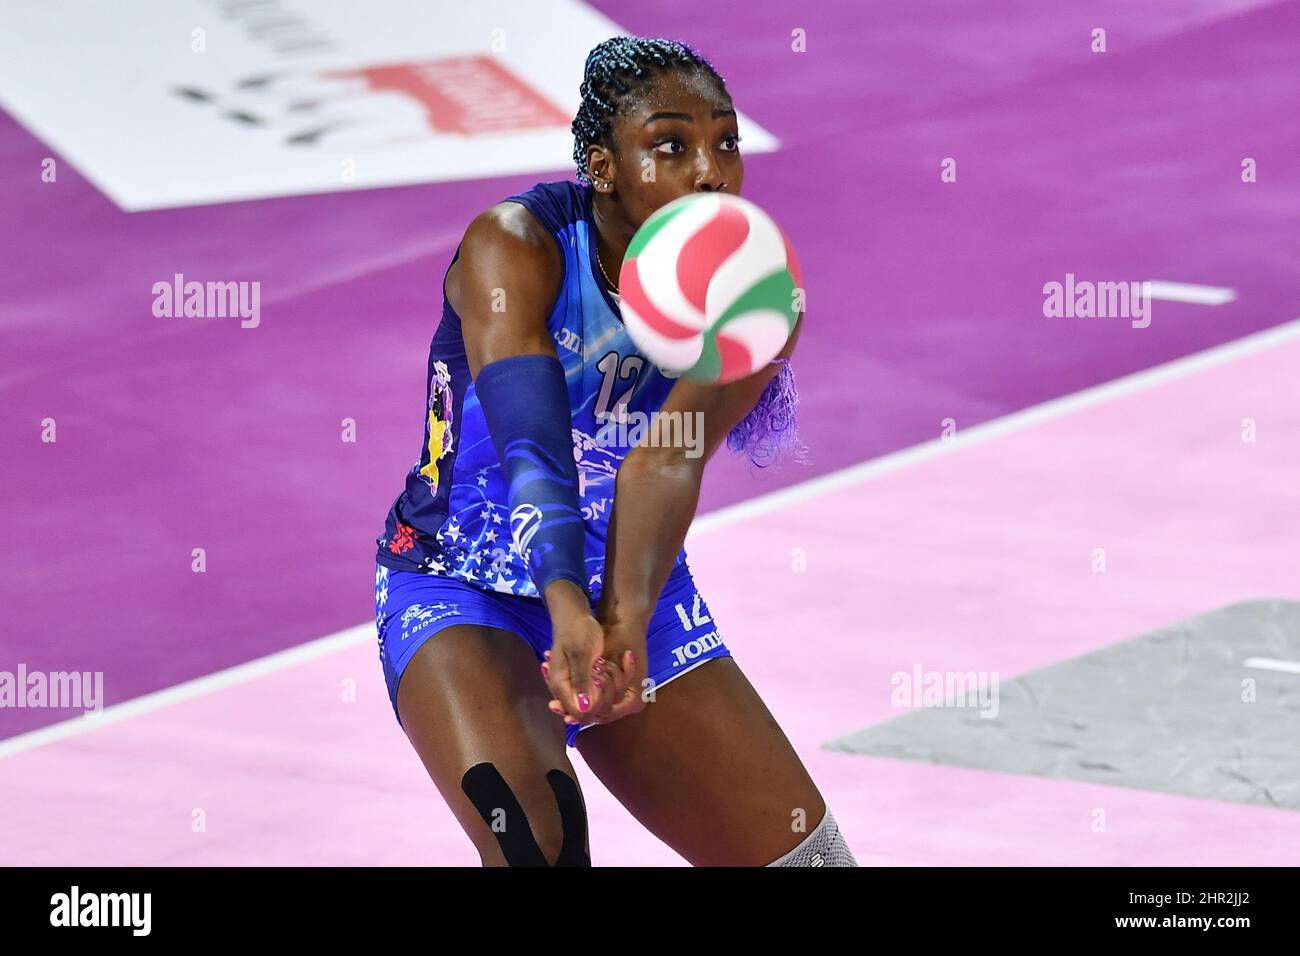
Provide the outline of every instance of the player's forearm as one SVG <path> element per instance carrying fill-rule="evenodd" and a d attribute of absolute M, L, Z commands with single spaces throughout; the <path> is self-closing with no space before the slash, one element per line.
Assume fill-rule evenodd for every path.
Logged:
<path fill-rule="evenodd" d="M 604 582 L 597 614 L 601 623 L 647 624 L 693 520 L 699 497 L 703 461 L 676 455 L 665 455 L 655 448 L 637 447 L 630 452 L 618 469 L 613 513 L 607 531 Z"/>
<path fill-rule="evenodd" d="M 562 366 L 553 355 L 519 355 L 484 365 L 475 380 L 477 394 L 507 482 L 511 532 L 515 547 L 524 559 L 531 578 L 554 615 L 561 601 L 586 594 L 585 533 L 577 489 L 577 472 L 573 456 L 568 395 Z"/>

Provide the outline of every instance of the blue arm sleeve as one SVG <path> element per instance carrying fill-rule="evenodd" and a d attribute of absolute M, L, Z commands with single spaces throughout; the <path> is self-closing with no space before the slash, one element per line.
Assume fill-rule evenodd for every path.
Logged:
<path fill-rule="evenodd" d="M 474 384 L 494 446 L 502 463 L 508 487 L 511 534 L 540 593 L 549 583 L 560 578 L 571 580 L 586 593 L 588 581 L 584 556 L 584 529 L 578 495 L 578 476 L 573 452 L 571 411 L 563 367 L 556 357 L 548 355 L 520 355 L 492 362 L 481 369 Z"/>

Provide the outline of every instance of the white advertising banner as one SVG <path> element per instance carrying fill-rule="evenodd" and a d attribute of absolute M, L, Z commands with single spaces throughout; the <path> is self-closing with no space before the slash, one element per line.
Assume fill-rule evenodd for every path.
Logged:
<path fill-rule="evenodd" d="M 627 32 L 579 0 L 309 0 L 14 0 L 0 7 L 0 104 L 125 210 L 134 211 L 300 194 L 572 169 L 572 123 L 586 55 L 601 40 Z M 777 140 L 742 114 L 738 120 L 746 154 L 774 150 Z"/>

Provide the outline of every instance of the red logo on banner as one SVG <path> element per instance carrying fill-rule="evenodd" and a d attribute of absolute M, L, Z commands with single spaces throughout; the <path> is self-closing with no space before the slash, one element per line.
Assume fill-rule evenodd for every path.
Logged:
<path fill-rule="evenodd" d="M 217 109 L 223 117 L 247 127 L 281 130 L 286 144 L 348 150 L 416 142 L 435 134 L 469 136 L 507 133 L 550 128 L 568 129 L 572 118 L 490 55 L 478 54 L 323 71 L 282 71 L 234 79 L 232 91 L 223 92 L 195 86 L 177 86 L 174 92 L 192 102 Z"/>
<path fill-rule="evenodd" d="M 362 78 L 375 92 L 397 92 L 417 100 L 424 108 L 430 130 L 441 133 L 486 134 L 556 126 L 568 127 L 572 119 L 520 78 L 505 69 L 495 58 L 485 55 L 466 55 L 429 61 L 386 65 L 327 72 L 326 76 L 339 79 Z"/>

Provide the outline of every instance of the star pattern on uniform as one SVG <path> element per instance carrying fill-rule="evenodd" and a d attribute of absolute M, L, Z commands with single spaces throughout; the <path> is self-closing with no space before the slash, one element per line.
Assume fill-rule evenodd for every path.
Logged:
<path fill-rule="evenodd" d="M 502 573 L 498 570 L 497 578 L 492 584 L 494 590 L 503 593 L 512 593 L 515 579 L 506 579 Z"/>
<path fill-rule="evenodd" d="M 489 530 L 485 535 L 485 540 L 490 543 L 495 542 L 498 537 L 497 533 L 493 530 Z"/>

